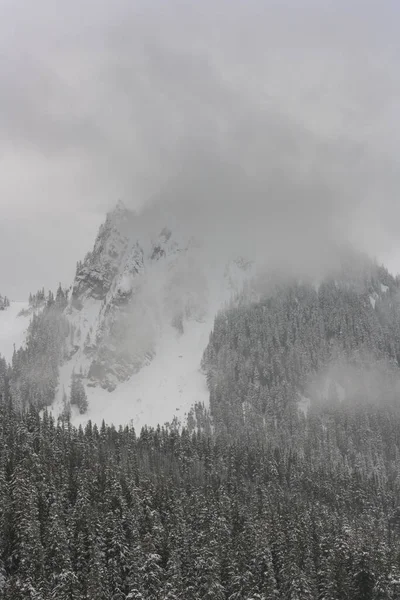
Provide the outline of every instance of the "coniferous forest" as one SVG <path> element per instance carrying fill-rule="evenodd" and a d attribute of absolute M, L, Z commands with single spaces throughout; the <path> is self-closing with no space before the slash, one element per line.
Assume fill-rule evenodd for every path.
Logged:
<path fill-rule="evenodd" d="M 132 428 L 95 427 L 73 428 L 68 421 L 56 421 L 45 412 L 41 417 L 33 407 L 23 414 L 16 412 L 6 394 L 1 403 L 0 508 L 1 598 L 8 599 L 191 599 L 291 599 L 349 600 L 388 599 L 398 597 L 400 546 L 400 473 L 399 469 L 400 411 L 396 409 L 377 410 L 371 407 L 358 407 L 346 413 L 335 408 L 324 415 L 324 426 L 318 413 L 299 423 L 300 444 L 280 446 L 244 433 L 232 440 L 222 434 L 210 436 L 199 427 L 176 430 L 172 428 L 143 429 L 138 435 Z M 207 412 L 197 406 L 198 418 L 207 429 Z"/>
<path fill-rule="evenodd" d="M 0 598 L 7 600 L 273 600 L 394 600 L 400 597 L 400 428 L 399 377 L 400 339 L 399 282 L 381 268 L 368 266 L 367 270 L 343 271 L 340 276 L 318 283 L 273 284 L 267 292 L 229 307 L 218 315 L 202 362 L 210 393 L 210 410 L 196 404 L 183 424 L 174 423 L 156 428 L 115 427 L 106 424 L 72 427 L 68 410 L 57 420 L 47 411 L 57 382 L 57 369 L 63 358 L 63 342 L 68 334 L 62 310 L 66 300 L 64 293 L 48 299 L 41 313 L 33 317 L 25 349 L 15 353 L 12 366 L 0 360 Z M 74 375 L 74 403 L 84 405 L 82 381 Z M 45 362 L 49 378 L 35 388 L 40 360 Z"/>

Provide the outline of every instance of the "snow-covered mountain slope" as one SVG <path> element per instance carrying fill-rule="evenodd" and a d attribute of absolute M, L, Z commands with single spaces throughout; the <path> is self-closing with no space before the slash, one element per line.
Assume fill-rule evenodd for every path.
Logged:
<path fill-rule="evenodd" d="M 14 348 L 14 344 L 17 349 L 24 345 L 26 333 L 30 320 L 30 314 L 19 314 L 28 308 L 28 303 L 22 302 L 11 302 L 9 307 L 3 310 L 0 310 L 0 354 L 9 362 L 11 362 Z"/>
<path fill-rule="evenodd" d="M 203 323 L 191 322 L 182 336 L 173 327 L 167 325 L 161 333 L 156 345 L 154 358 L 126 381 L 122 382 L 111 392 L 98 386 L 91 388 L 90 381 L 86 388 L 89 404 L 88 413 L 80 415 L 77 409 L 72 407 L 73 423 L 84 423 L 89 419 L 100 424 L 103 419 L 108 423 L 121 424 L 131 423 L 137 428 L 147 425 L 155 425 L 159 423 L 171 422 L 175 415 L 180 421 L 196 402 L 208 404 L 208 392 L 204 375 L 200 370 L 200 364 L 203 352 L 207 344 L 213 321 L 209 320 Z M 79 359 L 67 361 L 60 371 L 60 391 L 65 389 L 68 394 L 73 369 L 78 372 Z M 57 410 L 61 411 L 63 407 L 61 400 L 63 395 L 59 395 Z"/>
<path fill-rule="evenodd" d="M 252 272 L 252 264 L 242 259 L 219 261 L 196 239 L 171 227 L 168 221 L 155 233 L 154 224 L 143 219 L 119 204 L 100 229 L 93 249 L 77 267 L 77 274 L 72 288 L 71 301 L 65 312 L 71 328 L 66 361 L 61 370 L 56 406 L 62 411 L 64 394 L 68 395 L 73 374 L 81 378 L 86 387 L 89 404 L 88 414 L 74 417 L 76 421 L 88 420 L 125 423 L 131 420 L 136 426 L 162 423 L 184 415 L 195 402 L 209 402 L 204 376 L 200 371 L 201 357 L 206 346 L 216 313 L 237 295 Z"/>

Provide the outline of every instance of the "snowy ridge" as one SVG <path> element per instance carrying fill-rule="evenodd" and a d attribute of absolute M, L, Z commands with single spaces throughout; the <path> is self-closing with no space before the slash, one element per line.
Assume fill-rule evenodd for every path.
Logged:
<path fill-rule="evenodd" d="M 80 376 L 85 385 L 89 403 L 88 413 L 81 415 L 72 406 L 74 423 L 86 421 L 124 423 L 130 421 L 137 427 L 171 421 L 176 416 L 181 419 L 195 402 L 208 403 L 208 393 L 204 376 L 200 370 L 201 359 L 212 329 L 215 315 L 223 306 L 237 297 L 253 273 L 253 264 L 239 258 L 220 265 L 194 238 L 164 227 L 154 236 L 133 213 L 119 204 L 100 229 L 93 250 L 78 267 L 70 304 L 64 312 L 71 325 L 66 361 L 60 370 L 60 380 L 55 406 L 56 412 L 62 412 L 64 392 L 68 397 L 73 373 Z"/>

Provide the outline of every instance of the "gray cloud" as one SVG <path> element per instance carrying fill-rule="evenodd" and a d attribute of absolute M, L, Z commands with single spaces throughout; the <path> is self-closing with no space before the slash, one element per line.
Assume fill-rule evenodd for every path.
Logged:
<path fill-rule="evenodd" d="M 186 218 L 226 246 L 239 240 L 253 250 L 284 252 L 291 258 L 304 246 L 320 251 L 326 238 L 349 238 L 371 252 L 395 257 L 400 213 L 398 159 L 400 148 L 399 112 L 400 78 L 398 74 L 400 9 L 396 2 L 296 0 L 286 3 L 269 0 L 240 0 L 145 2 L 76 0 L 62 5 L 46 0 L 3 0 L 0 10 L 0 200 L 2 211 L 0 242 L 5 260 L 0 286 L 12 295 L 26 295 L 30 288 L 54 285 L 60 279 L 70 282 L 76 261 L 89 249 L 103 213 L 121 197 L 131 206 L 164 206 L 174 201 Z M 268 238 L 268 245 L 253 243 Z"/>

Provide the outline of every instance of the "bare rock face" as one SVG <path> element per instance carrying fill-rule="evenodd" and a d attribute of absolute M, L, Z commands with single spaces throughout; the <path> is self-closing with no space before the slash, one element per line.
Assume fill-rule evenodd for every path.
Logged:
<path fill-rule="evenodd" d="M 76 362 L 75 370 L 83 373 L 88 385 L 93 386 L 99 385 L 111 391 L 121 382 L 131 377 L 154 358 L 160 333 L 166 327 L 172 327 L 178 335 L 184 335 L 186 324 L 190 321 L 202 322 L 215 306 L 215 261 L 206 259 L 200 242 L 166 226 L 161 227 L 156 234 L 151 233 L 148 222 L 119 203 L 113 212 L 108 214 L 98 233 L 93 249 L 77 267 L 76 277 L 72 287 L 71 301 L 65 313 L 71 324 L 70 355 Z M 223 289 L 230 294 L 222 294 L 225 301 L 249 272 L 249 262 L 237 260 L 221 268 L 219 275 Z M 217 288 L 220 296 L 221 286 L 219 281 Z"/>
<path fill-rule="evenodd" d="M 88 253 L 82 263 L 78 263 L 75 279 L 72 291 L 72 301 L 75 307 L 79 307 L 86 297 L 104 300 L 111 288 L 129 243 L 129 238 L 126 233 L 128 229 L 131 213 L 120 202 L 114 211 L 108 214 L 105 223 L 101 226 L 94 245 L 93 251 Z"/>

